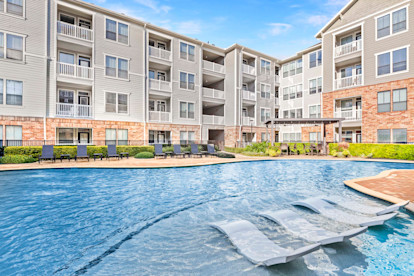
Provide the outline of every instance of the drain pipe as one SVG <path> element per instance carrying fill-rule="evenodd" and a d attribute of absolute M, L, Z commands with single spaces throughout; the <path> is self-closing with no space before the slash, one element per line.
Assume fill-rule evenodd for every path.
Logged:
<path fill-rule="evenodd" d="M 145 35 L 144 42 L 144 46 L 145 44 L 144 51 L 144 98 L 144 145 L 147 145 L 147 141 L 146 137 L 147 129 L 146 131 L 147 125 L 147 119 L 148 107 L 147 109 L 148 104 L 148 100 L 147 95 L 148 91 L 147 84 L 147 76 L 148 72 L 147 67 L 148 66 L 147 62 L 147 49 L 148 45 L 147 40 L 147 23 L 145 23 L 144 26 L 144 37 Z"/>

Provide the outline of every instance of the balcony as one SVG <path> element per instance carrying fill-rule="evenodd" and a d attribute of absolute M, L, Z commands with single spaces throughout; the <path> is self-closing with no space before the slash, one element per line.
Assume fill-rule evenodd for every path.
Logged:
<path fill-rule="evenodd" d="M 360 51 L 361 51 L 362 47 L 362 40 L 355 40 L 351 42 L 343 45 L 337 46 L 335 50 L 335 57 L 339 57 L 353 53 Z"/>
<path fill-rule="evenodd" d="M 252 66 L 246 64 L 242 64 L 242 72 L 250 75 L 256 75 L 256 68 Z"/>
<path fill-rule="evenodd" d="M 66 23 L 64 22 L 58 21 L 57 24 L 57 32 L 58 34 L 83 40 L 92 42 L 93 40 L 93 30 L 92 30 L 85 28 L 80 27 L 75 25 Z"/>
<path fill-rule="evenodd" d="M 280 76 L 276 75 L 275 76 L 275 84 L 279 84 L 280 82 Z"/>
<path fill-rule="evenodd" d="M 218 125 L 224 125 L 224 116 L 208 115 L 203 115 L 203 124 Z"/>
<path fill-rule="evenodd" d="M 171 82 L 167 81 L 160 80 L 154 79 L 150 79 L 149 81 L 149 85 L 150 89 L 154 90 L 170 92 L 172 91 L 172 86 Z"/>
<path fill-rule="evenodd" d="M 225 74 L 224 65 L 217 63 L 205 60 L 203 60 L 203 69 L 205 69 L 216 73 Z"/>
<path fill-rule="evenodd" d="M 224 91 L 213 89 L 204 87 L 202 88 L 203 94 L 204 98 L 205 97 L 217 99 L 224 99 Z"/>
<path fill-rule="evenodd" d="M 354 109 L 350 110 L 340 110 L 335 112 L 335 118 L 345 118 L 345 121 L 357 121 L 362 119 L 362 110 L 360 109 Z"/>
<path fill-rule="evenodd" d="M 57 71 L 58 75 L 66 77 L 78 78 L 80 79 L 93 80 L 94 78 L 94 69 L 91 67 L 87 67 L 75 65 L 74 64 L 62 63 L 58 62 L 57 65 Z"/>
<path fill-rule="evenodd" d="M 242 125 L 247 126 L 254 126 L 255 124 L 254 125 L 255 120 L 254 117 L 252 117 L 242 116 Z"/>
<path fill-rule="evenodd" d="M 57 103 L 56 106 L 56 116 L 60 117 L 73 118 L 92 118 L 92 106 L 88 105 L 71 104 L 61 103 Z"/>
<path fill-rule="evenodd" d="M 242 93 L 242 98 L 245 100 L 256 101 L 256 92 L 251 91 L 247 90 L 243 90 Z"/>
<path fill-rule="evenodd" d="M 159 48 L 153 47 L 154 46 L 149 46 L 149 56 L 152 57 L 167 61 L 172 61 L 172 56 L 170 51 Z"/>
<path fill-rule="evenodd" d="M 171 114 L 170 112 L 154 111 L 150 111 L 149 114 L 149 121 L 152 122 L 171 122 Z"/>
<path fill-rule="evenodd" d="M 335 81 L 336 83 L 335 85 L 336 89 L 343 89 L 358 86 L 362 85 L 362 75 L 354 75 L 354 76 L 338 79 Z"/>
<path fill-rule="evenodd" d="M 275 105 L 278 106 L 280 105 L 279 100 L 279 98 L 275 98 Z"/>

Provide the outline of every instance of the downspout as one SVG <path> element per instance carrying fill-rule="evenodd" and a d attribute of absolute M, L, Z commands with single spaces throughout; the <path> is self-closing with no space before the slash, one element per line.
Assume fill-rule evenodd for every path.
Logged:
<path fill-rule="evenodd" d="M 199 68 L 199 90 L 200 88 L 199 95 L 199 109 L 200 135 L 200 139 L 201 145 L 203 142 L 203 114 L 203 110 L 202 112 L 203 106 L 202 93 L 203 93 L 202 89 L 203 85 L 202 86 L 203 80 L 203 70 L 202 66 L 203 60 L 203 48 L 204 42 L 202 42 L 200 49 L 200 58 L 201 60 Z M 207 133 L 207 144 L 209 139 L 208 132 Z"/>
<path fill-rule="evenodd" d="M 43 121 L 43 132 L 44 144 L 46 144 L 47 137 L 46 133 L 47 133 L 46 127 L 47 129 L 47 125 L 46 120 L 47 120 L 48 100 L 48 96 L 49 86 L 48 88 L 49 80 L 49 52 L 50 30 L 50 22 L 51 18 L 50 13 L 50 0 L 48 0 L 47 2 L 46 0 L 45 12 L 46 14 L 45 31 L 45 68 L 46 72 L 45 81 L 45 107 Z"/>
<path fill-rule="evenodd" d="M 237 85 L 238 85 L 237 89 L 239 92 L 239 116 L 240 126 L 239 137 L 239 141 L 242 142 L 242 127 L 243 121 L 242 112 L 243 106 L 242 83 L 243 73 L 242 68 L 243 64 L 242 60 L 243 58 L 243 52 L 245 47 L 242 47 L 241 52 L 240 50 L 240 55 L 238 58 L 239 67 L 239 71 L 238 75 L 239 77 Z"/>
<path fill-rule="evenodd" d="M 147 117 L 148 107 L 147 109 L 148 103 L 148 99 L 147 95 L 148 91 L 147 84 L 147 76 L 148 72 L 147 65 L 147 49 L 148 45 L 147 40 L 147 28 L 146 30 L 147 23 L 145 23 L 144 26 L 144 65 L 144 92 L 144 139 L 144 145 L 148 144 L 147 143 L 146 134 L 147 130 Z"/>

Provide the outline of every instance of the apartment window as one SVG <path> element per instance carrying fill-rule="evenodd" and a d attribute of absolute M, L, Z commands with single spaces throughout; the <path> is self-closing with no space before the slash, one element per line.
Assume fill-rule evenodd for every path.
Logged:
<path fill-rule="evenodd" d="M 283 118 L 287 119 L 288 117 L 289 119 L 289 112 L 290 111 L 287 110 L 283 111 Z"/>
<path fill-rule="evenodd" d="M 4 83 L 3 79 L 0 79 L 0 104 L 3 104 L 4 100 L 3 101 L 4 93 Z"/>
<path fill-rule="evenodd" d="M 3 125 L 0 125 L 0 147 L 3 147 Z"/>
<path fill-rule="evenodd" d="M 261 73 L 264 74 L 269 75 L 270 73 L 270 62 L 265 60 L 261 60 Z"/>
<path fill-rule="evenodd" d="M 165 143 L 169 143 L 170 139 L 170 131 L 158 131 L 150 130 L 149 133 L 149 143 L 161 143 L 161 144 Z"/>
<path fill-rule="evenodd" d="M 270 99 L 270 85 L 266 84 L 261 84 L 261 98 L 268 99 Z"/>
<path fill-rule="evenodd" d="M 4 12 L 5 11 L 10 14 L 19 16 L 23 16 L 23 12 L 24 10 L 23 6 L 24 4 L 24 0 L 0 0 L 0 12 Z"/>
<path fill-rule="evenodd" d="M 195 89 L 195 75 L 193 74 L 182 72 L 180 72 L 180 88 L 184 89 L 193 90 Z"/>
<path fill-rule="evenodd" d="M 303 94 L 302 84 L 298 85 L 296 87 L 296 98 L 302 98 Z"/>
<path fill-rule="evenodd" d="M 22 106 L 23 86 L 23 82 L 20 81 L 8 80 L 6 82 L 6 103 L 7 105 L 11 105 Z"/>
<path fill-rule="evenodd" d="M 310 63 L 310 68 L 313 68 L 322 65 L 322 52 L 320 49 L 319 51 L 312 53 L 309 55 Z"/>
<path fill-rule="evenodd" d="M 309 106 L 309 118 L 321 118 L 321 106 L 319 105 L 315 105 L 313 106 Z"/>
<path fill-rule="evenodd" d="M 382 16 L 377 19 L 377 39 L 381 38 L 404 31 L 407 29 L 407 10 L 408 9 L 405 8 L 398 10 L 389 14 Z M 392 25 L 392 30 L 391 27 L 391 23 Z M 392 17 L 392 22 L 391 20 Z"/>
<path fill-rule="evenodd" d="M 118 141 L 118 145 L 128 145 L 128 130 L 126 129 L 119 129 L 118 132 L 118 138 L 117 136 Z"/>
<path fill-rule="evenodd" d="M 6 139 L 7 145 L 12 146 L 21 146 L 22 144 L 22 126 L 6 126 Z"/>
<path fill-rule="evenodd" d="M 7 59 L 13 60 L 17 60 L 22 61 L 23 59 L 23 37 L 19 36 L 0 32 L 0 58 L 4 58 L 6 56 Z M 6 49 L 6 53 L 4 53 L 4 49 Z"/>
<path fill-rule="evenodd" d="M 108 145 L 116 145 L 116 129 L 106 129 L 105 132 L 105 144 Z"/>
<path fill-rule="evenodd" d="M 309 94 L 316 94 L 317 92 L 320 93 L 322 92 L 322 79 L 321 77 L 319 78 L 310 80 L 309 85 Z"/>
<path fill-rule="evenodd" d="M 113 113 L 126 114 L 128 113 L 128 95 L 126 94 L 110 92 L 106 92 L 105 95 L 105 111 L 109 113 Z"/>
<path fill-rule="evenodd" d="M 393 143 L 407 143 L 407 129 L 394 129 L 392 130 L 393 134 Z"/>
<path fill-rule="evenodd" d="M 296 111 L 297 110 L 293 109 L 289 111 L 289 115 L 290 113 L 289 117 L 293 119 L 296 118 Z"/>
<path fill-rule="evenodd" d="M 194 143 L 195 139 L 195 132 L 191 131 L 180 131 L 180 143 L 183 145 L 187 144 L 191 144 Z"/>
<path fill-rule="evenodd" d="M 298 59 L 300 60 L 297 60 L 296 65 L 296 74 L 298 74 L 302 73 L 303 67 L 303 63 L 302 59 Z"/>
<path fill-rule="evenodd" d="M 194 61 L 195 59 L 195 46 L 187 44 L 188 43 L 181 42 L 180 45 L 180 58 L 183 59 L 190 61 Z"/>
<path fill-rule="evenodd" d="M 296 112 L 296 118 L 303 118 L 303 109 L 301 108 L 302 109 L 297 109 Z"/>
<path fill-rule="evenodd" d="M 282 68 L 283 72 L 283 78 L 285 78 L 289 76 L 289 66 L 287 63 L 285 66 L 284 64 Z"/>
<path fill-rule="evenodd" d="M 377 38 L 381 38 L 390 35 L 390 15 L 388 14 L 386 15 L 381 17 L 377 19 Z"/>
<path fill-rule="evenodd" d="M 321 138 L 321 133 L 319 132 L 310 132 L 309 135 L 309 141 L 315 143 L 317 143 L 323 140 Z"/>
<path fill-rule="evenodd" d="M 383 53 L 385 54 L 378 55 L 378 70 L 377 74 L 380 76 L 381 75 L 389 74 L 391 72 L 390 61 L 390 53 Z"/>
<path fill-rule="evenodd" d="M 123 79 L 128 79 L 129 77 L 129 60 L 111 56 L 106 56 L 105 59 L 105 72 L 106 76 L 118 78 Z"/>
<path fill-rule="evenodd" d="M 106 39 L 119 42 L 120 43 L 124 44 L 128 44 L 129 40 L 129 26 L 126 24 L 121 23 L 110 19 L 106 19 Z"/>
<path fill-rule="evenodd" d="M 288 98 L 292 99 L 295 99 L 296 97 L 296 91 L 297 87 L 296 86 L 292 86 L 290 87 L 289 88 L 289 93 L 290 97 Z"/>
<path fill-rule="evenodd" d="M 194 105 L 194 103 L 184 102 L 180 102 L 180 118 L 193 119 L 195 118 Z"/>
<path fill-rule="evenodd" d="M 378 101 L 378 105 L 377 109 L 379 113 L 392 111 L 391 110 L 390 96 L 391 92 L 389 91 L 386 91 L 382 92 L 378 92 L 377 101 Z"/>
<path fill-rule="evenodd" d="M 283 100 L 288 100 L 289 98 L 289 89 L 290 88 L 286 87 L 284 88 L 283 89 Z"/>
<path fill-rule="evenodd" d="M 407 68 L 407 50 L 406 48 L 398 50 L 394 51 L 393 52 L 393 72 L 405 71 Z"/>
<path fill-rule="evenodd" d="M 398 90 L 393 90 L 393 111 L 402 111 L 407 110 L 407 89 L 396 89 Z"/>
<path fill-rule="evenodd" d="M 261 108 L 261 122 L 265 122 L 269 120 L 270 120 L 270 109 L 266 108 Z"/>

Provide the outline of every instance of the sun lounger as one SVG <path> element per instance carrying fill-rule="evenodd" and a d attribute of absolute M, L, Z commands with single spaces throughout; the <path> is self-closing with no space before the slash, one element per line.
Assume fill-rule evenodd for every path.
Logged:
<path fill-rule="evenodd" d="M 181 152 L 181 145 L 175 145 L 177 144 L 173 145 L 173 155 L 177 157 L 179 156 L 183 158 L 185 157 L 185 154 Z"/>
<path fill-rule="evenodd" d="M 154 156 L 157 157 L 161 157 L 166 158 L 167 156 L 162 150 L 162 145 L 160 144 L 155 144 L 154 147 Z"/>
<path fill-rule="evenodd" d="M 268 266 L 290 262 L 295 259 L 319 249 L 320 245 L 316 244 L 305 246 L 296 250 L 291 250 L 280 247 L 270 240 L 250 222 L 245 220 L 237 220 L 239 221 L 227 222 L 228 221 L 214 223 L 212 226 L 227 235 L 233 245 L 237 247 L 238 251 L 252 262 L 261 265 Z"/>
<path fill-rule="evenodd" d="M 304 200 L 300 201 L 293 202 L 292 205 L 306 207 L 331 219 L 344 223 L 355 225 L 365 226 L 369 226 L 382 225 L 385 221 L 395 217 L 398 213 L 393 213 L 380 216 L 372 217 L 351 214 L 336 208 L 331 204 L 319 198 L 309 198 Z"/>
<path fill-rule="evenodd" d="M 77 148 L 77 155 L 75 157 L 75 161 L 80 158 L 84 158 L 88 159 L 88 163 L 89 161 L 89 157 L 87 153 L 87 146 L 85 145 L 78 145 Z"/>
<path fill-rule="evenodd" d="M 374 215 L 378 216 L 390 213 L 397 211 L 402 207 L 406 206 L 410 201 L 403 201 L 403 202 L 386 207 L 377 207 L 365 205 L 353 200 L 345 199 L 338 196 L 326 196 L 320 198 L 328 202 L 356 212 L 372 215 Z"/>
<path fill-rule="evenodd" d="M 218 155 L 213 144 L 208 144 L 207 147 L 207 154 L 210 156 L 215 156 L 217 157 Z"/>
<path fill-rule="evenodd" d="M 116 145 L 108 145 L 107 148 L 107 159 L 111 158 L 112 157 L 118 158 L 119 161 L 120 157 L 118 153 L 117 155 L 116 149 Z"/>
<path fill-rule="evenodd" d="M 38 159 L 38 160 L 40 164 L 41 160 L 50 160 L 54 162 L 56 161 L 56 158 L 54 152 L 54 146 L 52 145 L 43 145 L 42 148 L 42 154 Z"/>
<path fill-rule="evenodd" d="M 198 145 L 196 144 L 191 144 L 191 156 L 197 156 L 201 158 L 202 157 L 202 153 L 199 152 Z"/>
<path fill-rule="evenodd" d="M 290 210 L 282 210 L 278 211 L 270 211 L 259 214 L 266 218 L 279 224 L 297 236 L 306 240 L 310 242 L 316 242 L 325 245 L 344 241 L 362 233 L 366 231 L 368 227 L 361 227 L 342 232 L 338 234 L 324 229 L 313 224 L 301 217 L 296 213 Z"/>

